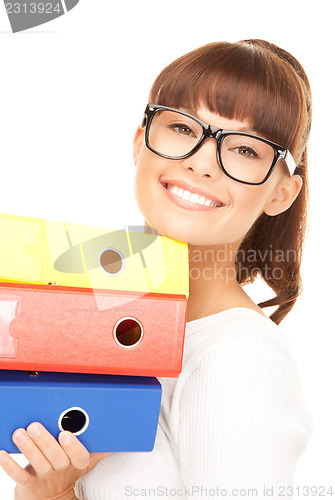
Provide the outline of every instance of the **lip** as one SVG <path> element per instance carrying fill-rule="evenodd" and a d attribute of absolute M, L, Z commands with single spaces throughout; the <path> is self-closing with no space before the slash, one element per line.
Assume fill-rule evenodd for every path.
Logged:
<path fill-rule="evenodd" d="M 224 208 L 226 204 L 210 193 L 200 188 L 191 185 L 185 182 L 180 180 L 167 179 L 165 180 L 160 180 L 161 185 L 169 199 L 179 206 L 192 210 L 201 211 L 206 211 Z M 218 203 L 223 204 L 220 206 L 206 206 L 198 204 L 192 203 L 179 197 L 167 190 L 165 186 L 166 184 L 170 184 L 198 195 L 203 196 Z"/>

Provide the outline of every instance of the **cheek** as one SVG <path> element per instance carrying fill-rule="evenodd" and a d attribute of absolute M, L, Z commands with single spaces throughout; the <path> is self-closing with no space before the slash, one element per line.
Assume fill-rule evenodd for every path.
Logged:
<path fill-rule="evenodd" d="M 157 171 L 152 163 L 146 154 L 141 154 L 136 164 L 135 179 L 135 184 L 134 189 L 136 202 L 139 209 L 142 214 L 147 221 L 150 222 L 152 209 L 157 203 L 156 197 L 157 195 L 157 190 L 156 186 L 158 182 Z"/>
<path fill-rule="evenodd" d="M 245 236 L 245 235 L 263 212 L 265 207 L 268 193 L 262 186 L 250 186 L 241 184 L 240 186 L 236 185 L 230 192 L 231 201 L 232 203 L 230 215 L 227 221 L 231 230 L 231 236 L 232 240 L 237 241 Z M 221 223 L 225 223 L 224 218 Z"/>
<path fill-rule="evenodd" d="M 265 203 L 265 199 L 263 195 L 262 197 L 262 193 L 257 193 L 257 191 L 253 192 L 252 192 L 247 196 L 243 199 L 243 206 L 245 213 L 249 215 L 247 216 L 255 220 L 260 216 L 264 209 Z"/>
<path fill-rule="evenodd" d="M 146 192 L 145 185 L 146 185 L 145 181 L 144 176 L 141 172 L 139 166 L 137 166 L 135 176 L 135 196 L 136 202 L 142 214 L 144 215 L 142 209 L 143 211 L 143 204 L 145 200 L 145 190 Z"/>
<path fill-rule="evenodd" d="M 167 160 L 153 153 L 144 147 L 141 151 L 136 164 L 135 179 L 135 194 L 137 202 L 143 204 L 150 205 L 150 199 L 152 204 L 153 203 L 157 202 L 157 198 L 159 194 L 158 188 L 162 174 L 167 171 L 167 169 L 172 167 Z"/>
<path fill-rule="evenodd" d="M 231 198 L 239 213 L 249 219 L 256 218 L 261 214 L 265 206 L 268 194 L 266 189 L 264 189 L 264 186 L 252 186 L 240 184 L 235 184 L 231 190 Z"/>

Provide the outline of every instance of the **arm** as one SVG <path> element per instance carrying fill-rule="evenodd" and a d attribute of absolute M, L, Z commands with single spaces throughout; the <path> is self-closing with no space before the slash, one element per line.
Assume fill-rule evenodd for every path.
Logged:
<path fill-rule="evenodd" d="M 263 347 L 242 343 L 218 348 L 205 357 L 186 381 L 180 403 L 180 428 L 178 436 L 182 472 L 186 487 L 197 485 L 214 489 L 218 487 L 228 489 L 257 488 L 259 496 L 263 491 L 264 486 L 275 487 L 292 485 L 294 473 L 298 456 L 306 446 L 310 430 L 309 426 L 310 422 L 304 412 L 297 386 L 285 366 L 271 351 Z"/>
<path fill-rule="evenodd" d="M 30 463 L 25 469 L 21 468 L 5 451 L 0 451 L 0 463 L 5 472 L 16 482 L 15 500 L 75 500 L 74 487 L 76 480 L 94 467 L 106 454 L 90 454 L 74 435 L 66 431 L 59 434 L 59 443 L 49 434 L 41 424 L 33 423 L 26 430 L 20 429 L 14 432 L 13 437 L 14 442 Z"/>

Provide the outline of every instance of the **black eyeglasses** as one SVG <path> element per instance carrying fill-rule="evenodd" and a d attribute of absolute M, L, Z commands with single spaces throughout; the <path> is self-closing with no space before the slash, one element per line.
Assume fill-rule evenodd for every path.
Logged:
<path fill-rule="evenodd" d="M 222 171 L 229 177 L 244 184 L 259 185 L 265 182 L 271 175 L 279 161 L 284 160 L 292 177 L 296 167 L 295 162 L 288 149 L 268 140 L 253 134 L 229 130 L 225 130 L 212 126 L 193 116 L 177 109 L 155 104 L 148 104 L 145 111 L 144 124 L 146 126 L 145 137 L 146 146 L 153 152 L 162 157 L 175 160 L 183 159 L 192 155 L 199 149 L 206 139 L 211 138 L 215 139 L 217 143 L 217 160 Z"/>

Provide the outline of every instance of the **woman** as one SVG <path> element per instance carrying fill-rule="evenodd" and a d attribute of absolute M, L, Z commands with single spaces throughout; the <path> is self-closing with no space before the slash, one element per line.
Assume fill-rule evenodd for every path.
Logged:
<path fill-rule="evenodd" d="M 179 497 L 242 496 L 282 498 L 291 497 L 294 472 L 298 457 L 306 446 L 312 431 L 311 418 L 301 398 L 298 375 L 290 343 L 277 325 L 292 308 L 301 290 L 299 270 L 306 222 L 307 198 L 307 142 L 311 124 L 310 93 L 308 80 L 301 66 L 290 54 L 265 41 L 249 40 L 241 42 L 209 44 L 179 58 L 161 72 L 152 87 L 142 126 L 137 129 L 134 140 L 135 182 L 136 199 L 147 225 L 154 227 L 163 235 L 189 243 L 190 289 L 183 367 L 179 379 L 159 379 L 164 390 L 155 447 L 152 453 L 120 453 L 107 456 L 94 468 L 101 455 L 89 455 L 76 438 L 68 433 L 61 433 L 58 444 L 38 422 L 14 433 L 14 441 L 30 462 L 29 470 L 23 470 L 2 451 L 0 457 L 4 469 L 17 483 L 16 500 L 63 499 L 76 498 L 94 500 L 150 496 Z M 257 306 L 243 290 L 242 285 L 253 281 L 260 274 L 276 294 L 273 298 Z M 278 305 L 270 320 L 261 308 Z"/>

